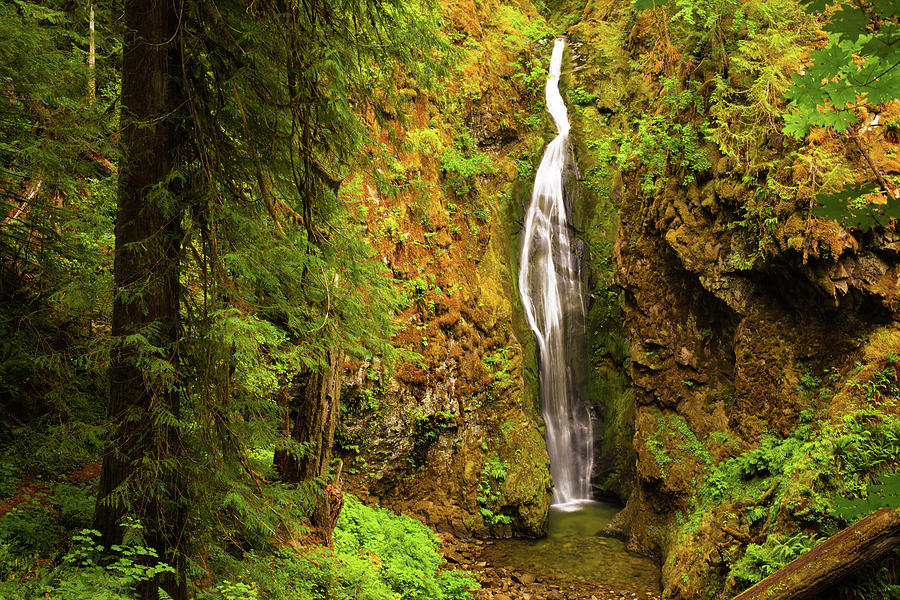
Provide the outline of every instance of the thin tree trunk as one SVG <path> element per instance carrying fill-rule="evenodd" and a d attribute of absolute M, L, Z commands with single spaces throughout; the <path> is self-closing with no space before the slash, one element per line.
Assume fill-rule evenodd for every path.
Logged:
<path fill-rule="evenodd" d="M 89 7 L 89 48 L 87 61 L 88 69 L 88 91 L 89 101 L 92 103 L 96 95 L 96 87 L 95 64 L 96 59 L 95 50 L 95 5 L 92 1 Z"/>
<path fill-rule="evenodd" d="M 101 543 L 107 548 L 123 540 L 122 518 L 127 514 L 141 521 L 148 544 L 156 548 L 160 557 L 180 570 L 175 582 L 167 581 L 168 592 L 177 600 L 187 597 L 178 551 L 185 517 L 178 505 L 180 485 L 168 459 L 179 453 L 181 444 L 177 428 L 171 422 L 179 416 L 179 396 L 174 383 L 147 368 L 148 359 L 176 366 L 176 344 L 179 337 L 179 256 L 182 237 L 180 199 L 166 196 L 165 183 L 172 170 L 172 157 L 177 143 L 172 116 L 182 95 L 175 73 L 176 3 L 171 0 L 127 0 L 125 7 L 126 32 L 124 38 L 122 78 L 121 141 L 122 156 L 119 175 L 114 272 L 115 293 L 112 323 L 113 349 L 111 354 L 109 413 L 112 429 L 111 450 L 104 458 L 95 513 L 95 528 L 101 532 Z M 149 600 L 158 598 L 158 580 L 139 586 L 139 597 Z"/>
<path fill-rule="evenodd" d="M 296 442 L 309 445 L 306 453 L 298 459 L 285 452 L 277 453 L 275 460 L 283 481 L 293 483 L 318 479 L 325 482 L 329 474 L 335 430 L 339 411 L 340 383 L 340 370 L 344 353 L 334 350 L 329 350 L 329 366 L 321 371 L 310 372 L 293 404 L 296 411 L 289 436 Z M 330 545 L 333 529 L 342 504 L 339 476 L 328 484 L 318 498 L 309 522 L 321 533 L 326 544 Z"/>

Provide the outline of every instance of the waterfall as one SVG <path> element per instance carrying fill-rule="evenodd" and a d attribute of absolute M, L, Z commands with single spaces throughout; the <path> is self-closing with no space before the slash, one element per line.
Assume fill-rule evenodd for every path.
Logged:
<path fill-rule="evenodd" d="M 546 105 L 558 131 L 558 136 L 549 143 L 537 171 L 530 204 L 525 218 L 519 282 L 526 318 L 537 340 L 540 366 L 540 393 L 546 429 L 545 437 L 554 485 L 552 501 L 555 506 L 591 500 L 590 478 L 593 460 L 593 439 L 590 415 L 584 395 L 587 361 L 584 298 L 579 274 L 580 264 L 574 252 L 570 238 L 563 176 L 567 160 L 570 128 L 566 107 L 558 87 L 565 41 L 557 38 L 553 50 L 546 87 Z"/>

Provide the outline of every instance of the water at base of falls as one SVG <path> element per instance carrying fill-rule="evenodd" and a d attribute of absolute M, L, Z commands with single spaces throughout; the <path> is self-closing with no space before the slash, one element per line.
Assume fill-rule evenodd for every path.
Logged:
<path fill-rule="evenodd" d="M 590 582 L 590 593 L 580 597 L 609 597 L 600 593 L 599 586 L 628 592 L 614 595 L 629 597 L 655 597 L 659 592 L 659 568 L 649 558 L 628 554 L 622 541 L 597 535 L 609 522 L 621 507 L 601 502 L 583 502 L 578 510 L 570 511 L 556 505 L 551 508 L 548 537 L 538 540 L 498 540 L 487 544 L 478 558 L 496 568 L 501 567 L 535 575 L 542 581 L 561 583 Z"/>
<path fill-rule="evenodd" d="M 593 462 L 593 437 L 590 415 L 584 395 L 584 380 L 588 369 L 585 324 L 585 308 L 580 276 L 580 265 L 573 249 L 569 233 L 564 175 L 569 153 L 569 125 L 566 107 L 558 88 L 565 41 L 557 38 L 554 45 L 546 88 L 546 105 L 558 131 L 558 136 L 548 144 L 536 174 L 530 205 L 525 218 L 519 282 L 526 317 L 538 343 L 540 370 L 540 393 L 546 429 L 545 437 L 554 483 L 552 502 L 556 507 L 575 506 L 591 498 L 590 478 Z"/>

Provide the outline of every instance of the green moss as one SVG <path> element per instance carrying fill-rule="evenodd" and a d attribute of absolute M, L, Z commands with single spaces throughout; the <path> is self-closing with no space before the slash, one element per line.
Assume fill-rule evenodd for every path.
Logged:
<path fill-rule="evenodd" d="M 667 476 L 667 467 L 672 462 L 672 458 L 668 455 L 665 442 L 659 438 L 666 435 L 666 425 L 664 417 L 660 414 L 658 414 L 655 421 L 656 429 L 651 433 L 645 437 L 645 443 L 655 459 L 661 473 L 664 478 Z"/>
<path fill-rule="evenodd" d="M 679 449 L 692 453 L 703 462 L 708 465 L 712 463 L 712 458 L 705 444 L 698 439 L 687 423 L 684 418 L 677 414 L 673 414 L 668 417 L 670 427 L 674 427 L 681 435 L 684 439 L 683 443 L 679 445 Z"/>

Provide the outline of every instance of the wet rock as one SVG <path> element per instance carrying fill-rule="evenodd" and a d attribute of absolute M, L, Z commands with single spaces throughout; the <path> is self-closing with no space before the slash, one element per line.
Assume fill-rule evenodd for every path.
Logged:
<path fill-rule="evenodd" d="M 687 347 L 682 347 L 676 355 L 676 362 L 683 366 L 688 366 L 696 370 L 698 364 L 697 359 L 693 353 Z"/>
<path fill-rule="evenodd" d="M 512 579 L 520 584 L 527 585 L 531 584 L 535 582 L 535 576 L 529 573 L 515 573 L 512 575 Z"/>

